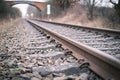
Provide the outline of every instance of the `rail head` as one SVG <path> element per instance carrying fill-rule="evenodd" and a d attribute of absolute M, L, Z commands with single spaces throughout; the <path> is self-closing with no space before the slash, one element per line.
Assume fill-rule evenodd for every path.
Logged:
<path fill-rule="evenodd" d="M 79 48 L 84 50 L 92 55 L 93 55 L 98 58 L 104 61 L 113 65 L 114 66 L 115 66 L 120 69 L 120 61 L 114 57 L 101 51 L 91 47 L 79 42 L 75 41 L 74 40 L 64 36 L 55 32 L 51 32 L 50 30 L 44 28 L 44 30 L 45 30 L 61 38 L 66 41 L 67 41 L 72 44 L 78 47 Z M 30 20 L 30 22 L 31 22 L 31 21 Z M 37 24 L 37 26 L 38 26 L 38 25 Z"/>
<path fill-rule="evenodd" d="M 30 20 L 27 20 L 31 23 L 34 24 L 39 28 L 43 30 L 56 38 L 60 38 L 58 39 L 66 42 L 63 43 L 66 43 L 67 46 L 67 43 L 71 45 L 69 46 L 71 46 L 76 50 L 77 48 L 78 52 L 77 50 L 78 53 L 82 54 L 80 53 L 79 50 L 82 50 L 84 53 L 81 55 L 85 56 L 89 56 L 87 57 L 88 61 L 90 59 L 95 62 L 96 66 L 98 63 L 102 63 L 98 65 L 100 68 L 101 64 L 103 67 L 101 68 L 105 67 L 106 68 L 103 70 L 107 69 L 107 73 L 109 74 L 109 69 L 110 71 L 111 69 L 110 74 L 113 74 L 116 78 L 116 74 L 120 74 L 120 61 L 114 57 L 104 53 L 105 52 L 102 52 L 94 48 L 92 48 L 79 42 L 74 41 L 71 39 L 69 39 L 69 38 L 62 35 L 58 34 L 55 32 L 51 32 L 51 31 L 47 29 L 42 27 L 42 25 L 38 25 L 40 24 L 34 22 Z M 92 58 L 89 57 L 93 56 L 92 57 Z M 104 66 L 108 66 L 106 67 Z M 95 59 L 92 59 L 93 58 Z M 117 76 L 118 78 L 118 75 Z"/>
<path fill-rule="evenodd" d="M 46 20 L 42 21 L 44 20 L 40 20 L 32 19 L 38 21 L 52 24 L 61 25 L 74 27 L 78 28 L 76 27 L 80 28 L 89 29 L 97 31 L 105 32 L 106 33 L 107 31 L 108 34 L 112 34 L 110 33 L 117 35 L 115 34 L 120 35 L 120 30 L 115 29 L 101 28 L 94 27 L 88 26 L 90 27 L 86 26 L 82 26 L 69 24 L 61 23 L 56 22 L 44 21 Z"/>

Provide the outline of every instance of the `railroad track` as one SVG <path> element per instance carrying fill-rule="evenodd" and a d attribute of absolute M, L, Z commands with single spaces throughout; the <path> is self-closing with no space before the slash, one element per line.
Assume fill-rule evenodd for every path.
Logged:
<path fill-rule="evenodd" d="M 89 60 L 88 60 L 82 56 L 78 55 L 76 51 L 72 47 L 71 50 L 68 46 L 61 44 L 61 41 L 56 39 L 60 39 L 59 37 L 54 39 L 55 36 L 52 36 L 38 26 L 32 23 L 30 24 L 24 20 L 23 19 L 20 23 L 13 27 L 3 34 L 0 42 L 0 80 L 103 80 L 104 77 L 100 75 L 99 75 L 90 68 L 92 64 L 91 64 Z M 109 78 L 112 78 L 110 75 Z M 64 42 L 62 38 L 61 40 Z M 65 43 L 69 44 L 66 42 L 65 42 Z M 35 28 L 32 27 L 34 26 Z"/>
<path fill-rule="evenodd" d="M 120 41 L 120 31 L 111 30 L 103 29 L 99 29 L 86 27 L 70 25 L 57 23 L 43 21 L 29 20 L 27 21 L 29 22 L 33 25 L 38 29 L 40 29 L 44 31 L 58 41 L 63 44 L 63 47 L 67 48 L 72 51 L 74 56 L 78 59 L 80 59 L 81 55 L 90 65 L 89 68 L 99 75 L 104 79 L 108 79 L 119 80 L 120 78 L 119 76 L 120 72 Z"/>

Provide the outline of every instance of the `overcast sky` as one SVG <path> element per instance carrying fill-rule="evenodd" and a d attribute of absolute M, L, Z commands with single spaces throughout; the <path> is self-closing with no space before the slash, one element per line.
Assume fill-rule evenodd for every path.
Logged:
<path fill-rule="evenodd" d="M 4 0 L 7 1 L 34 1 L 41 2 L 45 2 L 49 0 Z"/>
<path fill-rule="evenodd" d="M 110 3 L 110 0 L 95 0 L 96 1 L 96 6 L 105 6 L 105 7 L 113 7 L 113 4 Z M 116 3 L 118 2 L 118 0 L 111 0 Z M 80 1 L 82 3 L 83 1 L 85 1 L 85 0 L 80 0 Z M 86 0 L 87 1 L 87 0 Z"/>
<path fill-rule="evenodd" d="M 27 9 L 29 5 L 27 4 L 16 4 L 18 5 L 14 5 L 13 7 L 17 7 L 22 13 L 22 17 L 25 17 L 27 12 Z"/>

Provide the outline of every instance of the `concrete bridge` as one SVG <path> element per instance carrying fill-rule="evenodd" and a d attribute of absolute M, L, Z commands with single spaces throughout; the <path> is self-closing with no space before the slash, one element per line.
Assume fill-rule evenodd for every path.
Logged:
<path fill-rule="evenodd" d="M 47 2 L 50 0 L 5 0 L 9 6 L 12 6 L 18 4 L 28 4 L 34 6 L 40 10 L 44 10 L 46 8 L 47 4 Z"/>

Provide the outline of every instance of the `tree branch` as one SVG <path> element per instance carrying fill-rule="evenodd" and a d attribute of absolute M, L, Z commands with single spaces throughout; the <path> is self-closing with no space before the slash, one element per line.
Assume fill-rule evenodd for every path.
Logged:
<path fill-rule="evenodd" d="M 114 5 L 116 5 L 116 3 L 111 0 L 109 1 Z"/>

